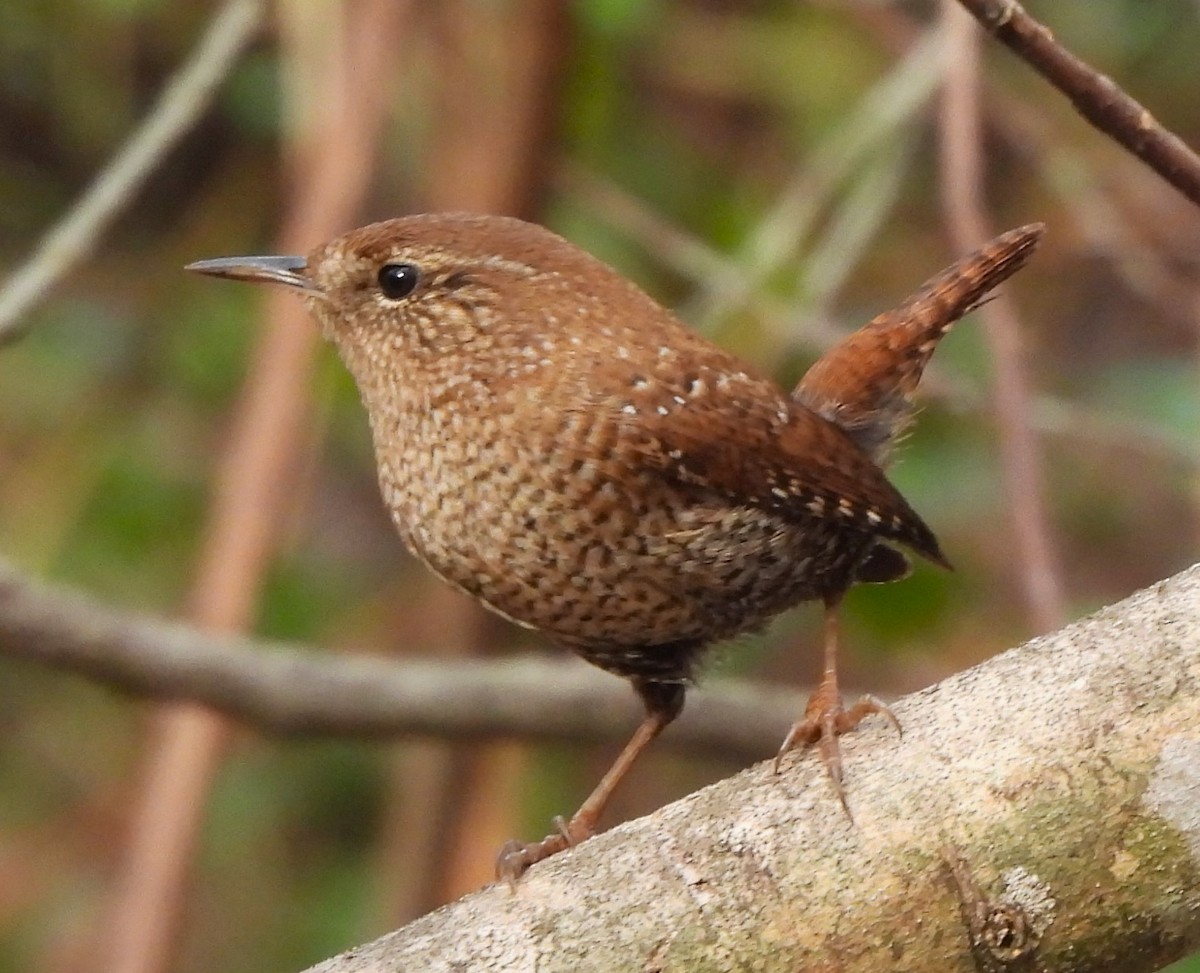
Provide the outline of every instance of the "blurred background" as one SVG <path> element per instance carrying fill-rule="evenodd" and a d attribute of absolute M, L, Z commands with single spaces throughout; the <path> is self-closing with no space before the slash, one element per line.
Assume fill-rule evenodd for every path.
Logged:
<path fill-rule="evenodd" d="M 0 350 L 0 554 L 31 575 L 79 588 L 117 606 L 354 653 L 449 658 L 547 649 L 439 584 L 403 551 L 378 499 L 367 427 L 351 381 L 293 301 L 181 273 L 189 260 L 228 254 L 301 251 L 357 224 L 410 212 L 456 209 L 511 213 L 545 223 L 628 274 L 693 325 L 789 385 L 831 340 L 892 305 L 970 246 L 971 211 L 992 232 L 1039 219 L 1050 226 L 1043 248 L 985 317 L 974 313 L 942 344 L 927 383 L 926 408 L 891 477 L 936 530 L 956 572 L 919 567 L 905 583 L 856 589 L 844 610 L 844 682 L 886 695 L 913 690 L 1192 564 L 1200 547 L 1200 216 L 1177 192 L 1078 118 L 1062 96 L 943 4 L 860 0 L 448 0 L 440 2 L 293 0 L 266 9 L 198 118 L 83 259 L 20 322 L 26 333 Z M 138 703 L 75 679 L 8 662 L 0 668 L 0 971 L 293 971 L 383 932 L 489 880 L 496 848 L 509 837 L 540 838 L 554 813 L 570 813 L 613 756 L 613 746 L 277 741 L 188 709 Z M 135 0 L 5 0 L 0 6 L 0 282 L 19 266 L 130 136 L 227 5 Z M 1064 44 L 1125 87 L 1192 146 L 1200 145 L 1200 6 L 1190 0 L 1030 0 Z M 818 676 L 819 609 L 805 607 L 718 653 L 711 681 L 737 675 L 805 687 Z M 639 815 L 739 768 L 726 759 L 681 758 L 660 746 L 619 793 L 610 821 Z"/>

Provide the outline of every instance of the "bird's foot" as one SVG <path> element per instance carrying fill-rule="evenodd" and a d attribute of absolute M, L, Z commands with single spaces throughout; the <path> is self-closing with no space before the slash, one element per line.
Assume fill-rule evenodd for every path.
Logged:
<path fill-rule="evenodd" d="M 802 719 L 793 724 L 780 747 L 774 761 L 774 772 L 779 773 L 782 759 L 792 749 L 817 745 L 836 794 L 848 817 L 850 813 L 843 785 L 842 763 L 838 736 L 853 729 L 867 716 L 877 713 L 889 721 L 898 733 L 902 733 L 901 725 L 890 708 L 875 696 L 863 695 L 848 709 L 844 708 L 835 683 L 825 682 L 811 695 Z"/>
<path fill-rule="evenodd" d="M 514 839 L 508 842 L 501 848 L 496 861 L 496 876 L 498 881 L 506 881 L 511 887 L 534 864 L 574 846 L 594 835 L 594 824 L 578 813 L 569 822 L 560 816 L 553 818 L 556 832 L 537 842 L 524 843 Z"/>

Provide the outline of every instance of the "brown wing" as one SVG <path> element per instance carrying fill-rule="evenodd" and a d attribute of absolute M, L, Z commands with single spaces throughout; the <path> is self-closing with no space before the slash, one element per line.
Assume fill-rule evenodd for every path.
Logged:
<path fill-rule="evenodd" d="M 565 357 L 555 379 L 563 388 L 561 399 L 587 415 L 593 451 L 642 470 L 653 469 L 673 480 L 719 492 L 734 505 L 755 506 L 798 521 L 833 520 L 881 539 L 901 542 L 938 564 L 947 564 L 931 531 L 887 480 L 881 470 L 844 430 L 790 397 L 770 381 L 751 375 L 734 356 L 703 339 L 607 268 L 593 264 L 586 291 L 571 289 L 575 321 L 586 310 L 587 334 L 568 337 L 574 351 Z"/>
<path fill-rule="evenodd" d="M 707 375 L 703 395 L 671 396 L 677 408 L 647 404 L 637 409 L 642 460 L 676 481 L 717 491 L 734 503 L 770 510 L 790 520 L 832 519 L 860 531 L 905 544 L 933 562 L 949 567 L 933 533 L 868 456 L 839 427 L 792 401 L 768 382 L 740 373 Z"/>

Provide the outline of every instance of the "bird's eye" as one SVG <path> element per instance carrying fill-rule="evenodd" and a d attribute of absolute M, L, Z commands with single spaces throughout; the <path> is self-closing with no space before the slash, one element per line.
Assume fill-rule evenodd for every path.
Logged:
<path fill-rule="evenodd" d="M 415 265 L 406 263 L 395 263 L 382 266 L 378 273 L 377 278 L 380 289 L 385 297 L 392 300 L 398 300 L 410 295 L 417 285 L 420 277 L 419 270 Z"/>

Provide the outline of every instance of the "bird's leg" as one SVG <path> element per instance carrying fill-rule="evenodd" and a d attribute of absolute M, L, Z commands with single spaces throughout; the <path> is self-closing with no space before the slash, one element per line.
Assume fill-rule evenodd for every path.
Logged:
<path fill-rule="evenodd" d="M 561 817 L 555 818 L 556 832 L 537 842 L 527 844 L 516 840 L 509 841 L 500 849 L 496 864 L 496 877 L 512 883 L 532 865 L 581 842 L 595 833 L 597 823 L 615 790 L 641 753 L 682 711 L 686 687 L 681 683 L 665 683 L 634 680 L 634 687 L 646 706 L 646 716 L 624 748 L 604 776 L 568 822 Z"/>
<path fill-rule="evenodd" d="M 783 756 L 794 748 L 817 744 L 839 800 L 849 815 L 842 780 L 842 766 L 838 736 L 854 728 L 866 716 L 877 713 L 883 716 L 901 733 L 901 726 L 890 708 L 874 696 L 864 695 L 849 709 L 843 708 L 838 686 L 837 655 L 839 636 L 838 612 L 842 593 L 825 596 L 824 635 L 824 669 L 822 681 L 808 701 L 803 718 L 791 727 L 775 758 L 774 769 L 778 773 Z"/>

